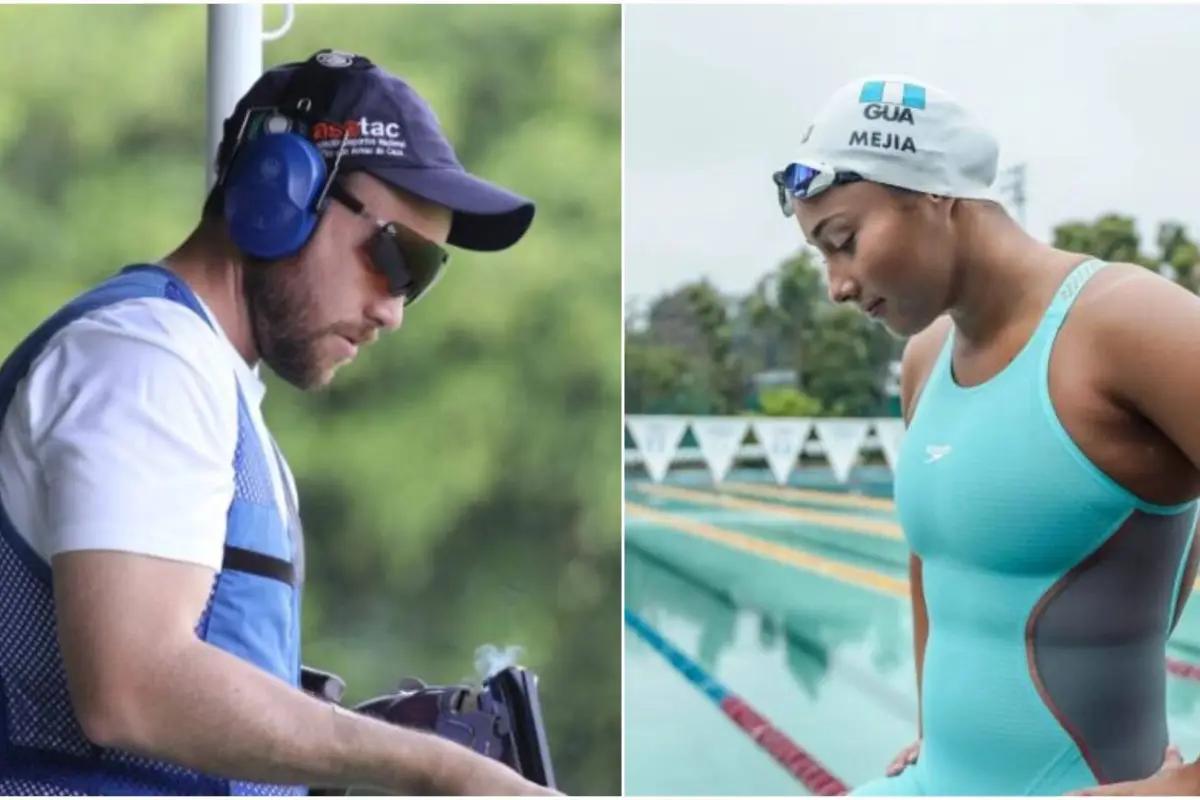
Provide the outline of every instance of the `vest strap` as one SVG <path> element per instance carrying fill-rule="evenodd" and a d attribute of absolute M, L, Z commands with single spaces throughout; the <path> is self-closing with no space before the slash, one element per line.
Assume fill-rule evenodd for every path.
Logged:
<path fill-rule="evenodd" d="M 296 588 L 296 572 L 293 563 L 261 553 L 230 545 L 225 545 L 222 571 L 236 571 L 251 574 L 281 582 L 293 588 Z"/>

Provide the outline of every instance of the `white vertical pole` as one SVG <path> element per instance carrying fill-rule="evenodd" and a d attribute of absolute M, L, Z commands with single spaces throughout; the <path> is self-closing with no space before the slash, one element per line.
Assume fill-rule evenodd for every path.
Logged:
<path fill-rule="evenodd" d="M 260 76 L 263 70 L 263 5 L 251 4 L 208 4 L 207 9 L 208 31 L 207 64 L 207 109 L 205 183 L 207 193 L 215 181 L 215 160 L 222 133 L 223 122 L 232 112 L 237 102 Z"/>

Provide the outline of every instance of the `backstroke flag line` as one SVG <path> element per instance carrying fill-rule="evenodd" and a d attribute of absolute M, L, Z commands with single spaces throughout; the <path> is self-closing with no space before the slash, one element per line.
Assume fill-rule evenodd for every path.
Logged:
<path fill-rule="evenodd" d="M 654 482 L 661 482 L 667 473 L 672 459 L 688 426 L 689 419 L 685 417 L 663 416 L 644 416 L 627 418 L 628 429 L 635 445 L 643 457 L 646 470 Z"/>
<path fill-rule="evenodd" d="M 823 418 L 720 416 L 629 415 L 625 421 L 631 439 L 650 480 L 661 484 L 676 461 L 684 461 L 692 469 L 702 461 L 715 485 L 724 482 L 740 457 L 753 465 L 758 458 L 764 459 L 776 483 L 780 485 L 788 484 L 814 432 L 829 469 L 838 483 L 846 483 L 865 448 L 882 455 L 891 471 L 895 472 L 906 426 L 900 418 Z M 683 447 L 689 428 L 695 441 Z M 751 430 L 754 441 L 747 443 L 747 434 Z"/>
<path fill-rule="evenodd" d="M 776 419 L 759 419 L 752 423 L 755 436 L 765 452 L 765 458 L 778 485 L 786 485 L 799 456 L 810 433 L 812 426 L 808 420 Z"/>
<path fill-rule="evenodd" d="M 694 419 L 691 424 L 698 446 L 715 483 L 720 483 L 724 480 L 732 465 L 745 437 L 749 424 L 748 419 L 733 417 L 706 417 Z"/>
<path fill-rule="evenodd" d="M 859 453 L 872 422 L 866 419 L 820 419 L 815 422 L 815 429 L 824 449 L 826 458 L 838 482 L 845 482 L 858 459 Z"/>

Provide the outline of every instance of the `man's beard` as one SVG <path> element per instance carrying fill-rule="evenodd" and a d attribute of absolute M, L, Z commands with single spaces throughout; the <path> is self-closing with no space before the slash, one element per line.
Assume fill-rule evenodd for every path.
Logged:
<path fill-rule="evenodd" d="M 243 287 L 248 307 L 249 321 L 255 345 L 261 359 L 282 380 L 301 390 L 310 390 L 322 383 L 322 371 L 317 361 L 317 342 L 321 335 L 309 330 L 309 316 L 314 306 L 313 299 L 296 278 L 297 265 L 288 262 L 252 260 L 246 264 L 243 274 Z"/>

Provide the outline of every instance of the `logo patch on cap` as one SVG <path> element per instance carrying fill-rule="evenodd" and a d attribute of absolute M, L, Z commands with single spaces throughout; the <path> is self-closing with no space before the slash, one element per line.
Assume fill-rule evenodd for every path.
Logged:
<path fill-rule="evenodd" d="M 338 122 L 320 122 L 313 127 L 309 138 L 329 155 L 340 152 L 347 156 L 367 156 L 401 158 L 406 157 L 407 141 L 402 125 L 398 122 L 373 119 L 365 117 Z"/>
<path fill-rule="evenodd" d="M 320 52 L 316 57 L 317 62 L 323 66 L 329 68 L 345 68 L 350 66 L 354 63 L 355 55 L 341 51 Z"/>
<path fill-rule="evenodd" d="M 923 86 L 896 81 L 865 81 L 861 88 L 858 100 L 862 108 L 862 117 L 869 121 L 911 126 L 915 125 L 914 111 L 920 112 L 926 108 L 926 90 Z M 877 130 L 859 130 L 851 133 L 848 146 L 915 153 L 919 150 L 909 132 L 884 132 Z"/>

